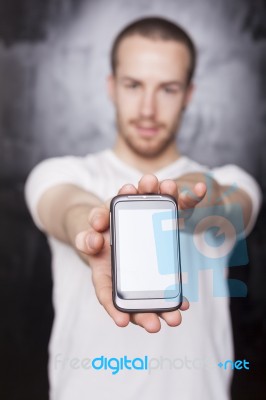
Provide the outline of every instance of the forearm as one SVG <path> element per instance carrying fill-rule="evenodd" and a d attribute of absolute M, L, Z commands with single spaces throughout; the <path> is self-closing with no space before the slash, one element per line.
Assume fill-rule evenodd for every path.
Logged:
<path fill-rule="evenodd" d="M 102 201 L 94 195 L 73 185 L 58 185 L 58 186 L 48 189 L 41 198 L 38 205 L 38 214 L 46 232 L 50 235 L 61 241 L 73 245 L 76 234 L 83 230 L 85 230 L 89 228 L 88 217 L 90 212 L 93 208 L 102 204 Z"/>

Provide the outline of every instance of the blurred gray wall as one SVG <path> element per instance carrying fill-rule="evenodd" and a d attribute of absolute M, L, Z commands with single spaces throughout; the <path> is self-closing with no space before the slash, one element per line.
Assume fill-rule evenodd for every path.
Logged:
<path fill-rule="evenodd" d="M 115 132 L 113 111 L 105 91 L 105 78 L 109 70 L 109 48 L 116 33 L 128 22 L 141 16 L 153 14 L 168 17 L 184 26 L 190 32 L 199 50 L 199 61 L 195 79 L 197 89 L 192 104 L 187 112 L 179 138 L 179 145 L 184 152 L 199 161 L 213 166 L 231 162 L 237 163 L 256 174 L 261 167 L 259 162 L 263 129 L 263 111 L 266 106 L 262 91 L 262 69 L 265 64 L 265 41 L 254 41 L 250 30 L 243 28 L 248 9 L 248 3 L 238 0 L 232 2 L 228 0 L 192 0 L 185 2 L 181 0 L 159 0 L 147 1 L 111 0 L 84 1 L 75 9 L 69 0 L 65 0 L 55 15 L 47 20 L 43 41 L 21 40 L 8 45 L 0 41 L 1 129 L 3 157 L 1 161 L 6 167 L 6 173 L 1 167 L 1 173 L 25 174 L 40 158 L 58 154 L 92 152 L 112 144 Z"/>
<path fill-rule="evenodd" d="M 5 398 L 16 398 L 16 390 L 9 379 L 14 373 L 24 390 L 26 398 L 31 400 L 42 386 L 43 399 L 47 397 L 46 350 L 52 319 L 50 257 L 45 239 L 32 224 L 23 199 L 23 184 L 31 168 L 42 159 L 52 156 L 70 154 L 81 155 L 108 147 L 113 143 L 115 135 L 114 113 L 105 89 L 105 78 L 109 71 L 109 51 L 113 38 L 124 25 L 136 18 L 151 15 L 165 16 L 179 23 L 188 30 L 198 47 L 199 57 L 195 79 L 196 91 L 191 105 L 186 113 L 178 140 L 182 152 L 198 161 L 211 166 L 235 163 L 243 167 L 256 177 L 265 191 L 265 125 L 266 103 L 265 94 L 266 38 L 264 21 L 266 5 L 264 1 L 230 0 L 141 0 L 137 1 L 123 0 L 51 0 L 44 2 L 40 0 L 8 1 L 0 0 L 0 203 L 1 207 L 0 258 L 1 294 L 4 319 L 2 331 L 2 349 L 7 361 L 5 388 Z M 257 227 L 250 240 L 251 266 L 245 269 L 242 278 L 247 281 L 251 294 L 248 299 L 234 303 L 232 309 L 237 335 L 243 347 L 247 344 L 240 334 L 244 327 L 251 330 L 256 326 L 259 337 L 251 338 L 262 352 L 261 336 L 266 330 L 264 282 L 266 275 L 263 268 L 265 233 L 261 222 L 265 215 L 265 207 Z M 31 374 L 35 360 L 35 385 L 25 383 L 25 370 Z M 16 369 L 10 360 L 14 354 L 19 354 L 22 361 Z M 249 315 L 245 321 L 240 316 L 244 308 L 249 310 Z M 240 393 L 239 389 L 235 389 L 235 400 Z M 256 349 L 251 355 L 255 359 Z"/>

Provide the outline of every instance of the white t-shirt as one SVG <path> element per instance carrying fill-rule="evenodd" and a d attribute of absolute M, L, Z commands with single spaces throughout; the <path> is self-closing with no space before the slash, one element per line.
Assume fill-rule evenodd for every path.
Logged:
<path fill-rule="evenodd" d="M 78 256 L 71 247 L 49 236 L 49 243 L 52 251 L 53 291 L 53 300 L 55 316 L 49 348 L 50 357 L 49 362 L 50 396 L 52 400 L 86 400 L 90 398 L 101 400 L 120 398 L 124 400 L 146 399 L 159 400 L 175 400 L 180 397 L 184 400 L 224 400 L 229 398 L 229 390 L 232 373 L 230 369 L 220 368 L 217 364 L 233 358 L 232 337 L 229 310 L 229 300 L 227 296 L 214 297 L 212 271 L 202 269 L 198 273 L 199 297 L 197 301 L 192 301 L 189 310 L 182 313 L 183 321 L 179 327 L 169 327 L 162 321 L 161 331 L 155 334 L 149 334 L 143 328 L 130 324 L 124 328 L 118 328 L 97 300 L 91 278 L 91 270 Z M 121 161 L 110 149 L 98 153 L 80 157 L 69 156 L 45 160 L 33 169 L 27 181 L 25 190 L 27 203 L 36 225 L 43 229 L 37 214 L 37 204 L 42 194 L 53 185 L 68 183 L 74 184 L 97 195 L 101 200 L 106 200 L 116 195 L 121 186 L 127 183 L 137 184 L 143 173 Z M 249 194 L 253 204 L 252 215 L 247 230 L 250 231 L 255 222 L 260 204 L 260 191 L 254 179 L 234 164 L 211 170 L 214 178 L 221 184 L 225 185 L 235 183 Z M 209 170 L 186 157 L 181 158 L 155 173 L 159 180 L 176 178 L 190 172 L 208 171 Z"/>

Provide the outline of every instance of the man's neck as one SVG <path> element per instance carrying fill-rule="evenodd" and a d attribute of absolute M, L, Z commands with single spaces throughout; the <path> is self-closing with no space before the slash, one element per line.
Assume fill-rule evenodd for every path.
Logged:
<path fill-rule="evenodd" d="M 150 173 L 154 173 L 159 170 L 169 165 L 180 157 L 180 154 L 177 147 L 173 144 L 168 147 L 163 153 L 155 157 L 148 157 L 142 156 L 134 152 L 127 144 L 117 140 L 113 148 L 113 150 L 117 157 L 129 165 L 139 170 L 145 174 Z"/>

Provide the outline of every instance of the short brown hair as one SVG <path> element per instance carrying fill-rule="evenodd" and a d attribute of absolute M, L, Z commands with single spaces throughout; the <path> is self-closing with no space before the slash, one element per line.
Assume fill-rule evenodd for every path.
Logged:
<path fill-rule="evenodd" d="M 191 60 L 189 69 L 188 74 L 188 83 L 190 82 L 193 76 L 196 64 L 196 49 L 194 44 L 192 40 L 185 30 L 176 24 L 166 19 L 158 17 L 149 17 L 137 20 L 126 26 L 118 35 L 115 39 L 112 46 L 111 51 L 111 66 L 113 74 L 115 74 L 118 60 L 117 59 L 117 55 L 119 46 L 122 40 L 127 37 L 132 36 L 137 34 L 144 37 L 152 39 L 173 40 L 182 43 L 186 46 L 189 51 Z"/>

